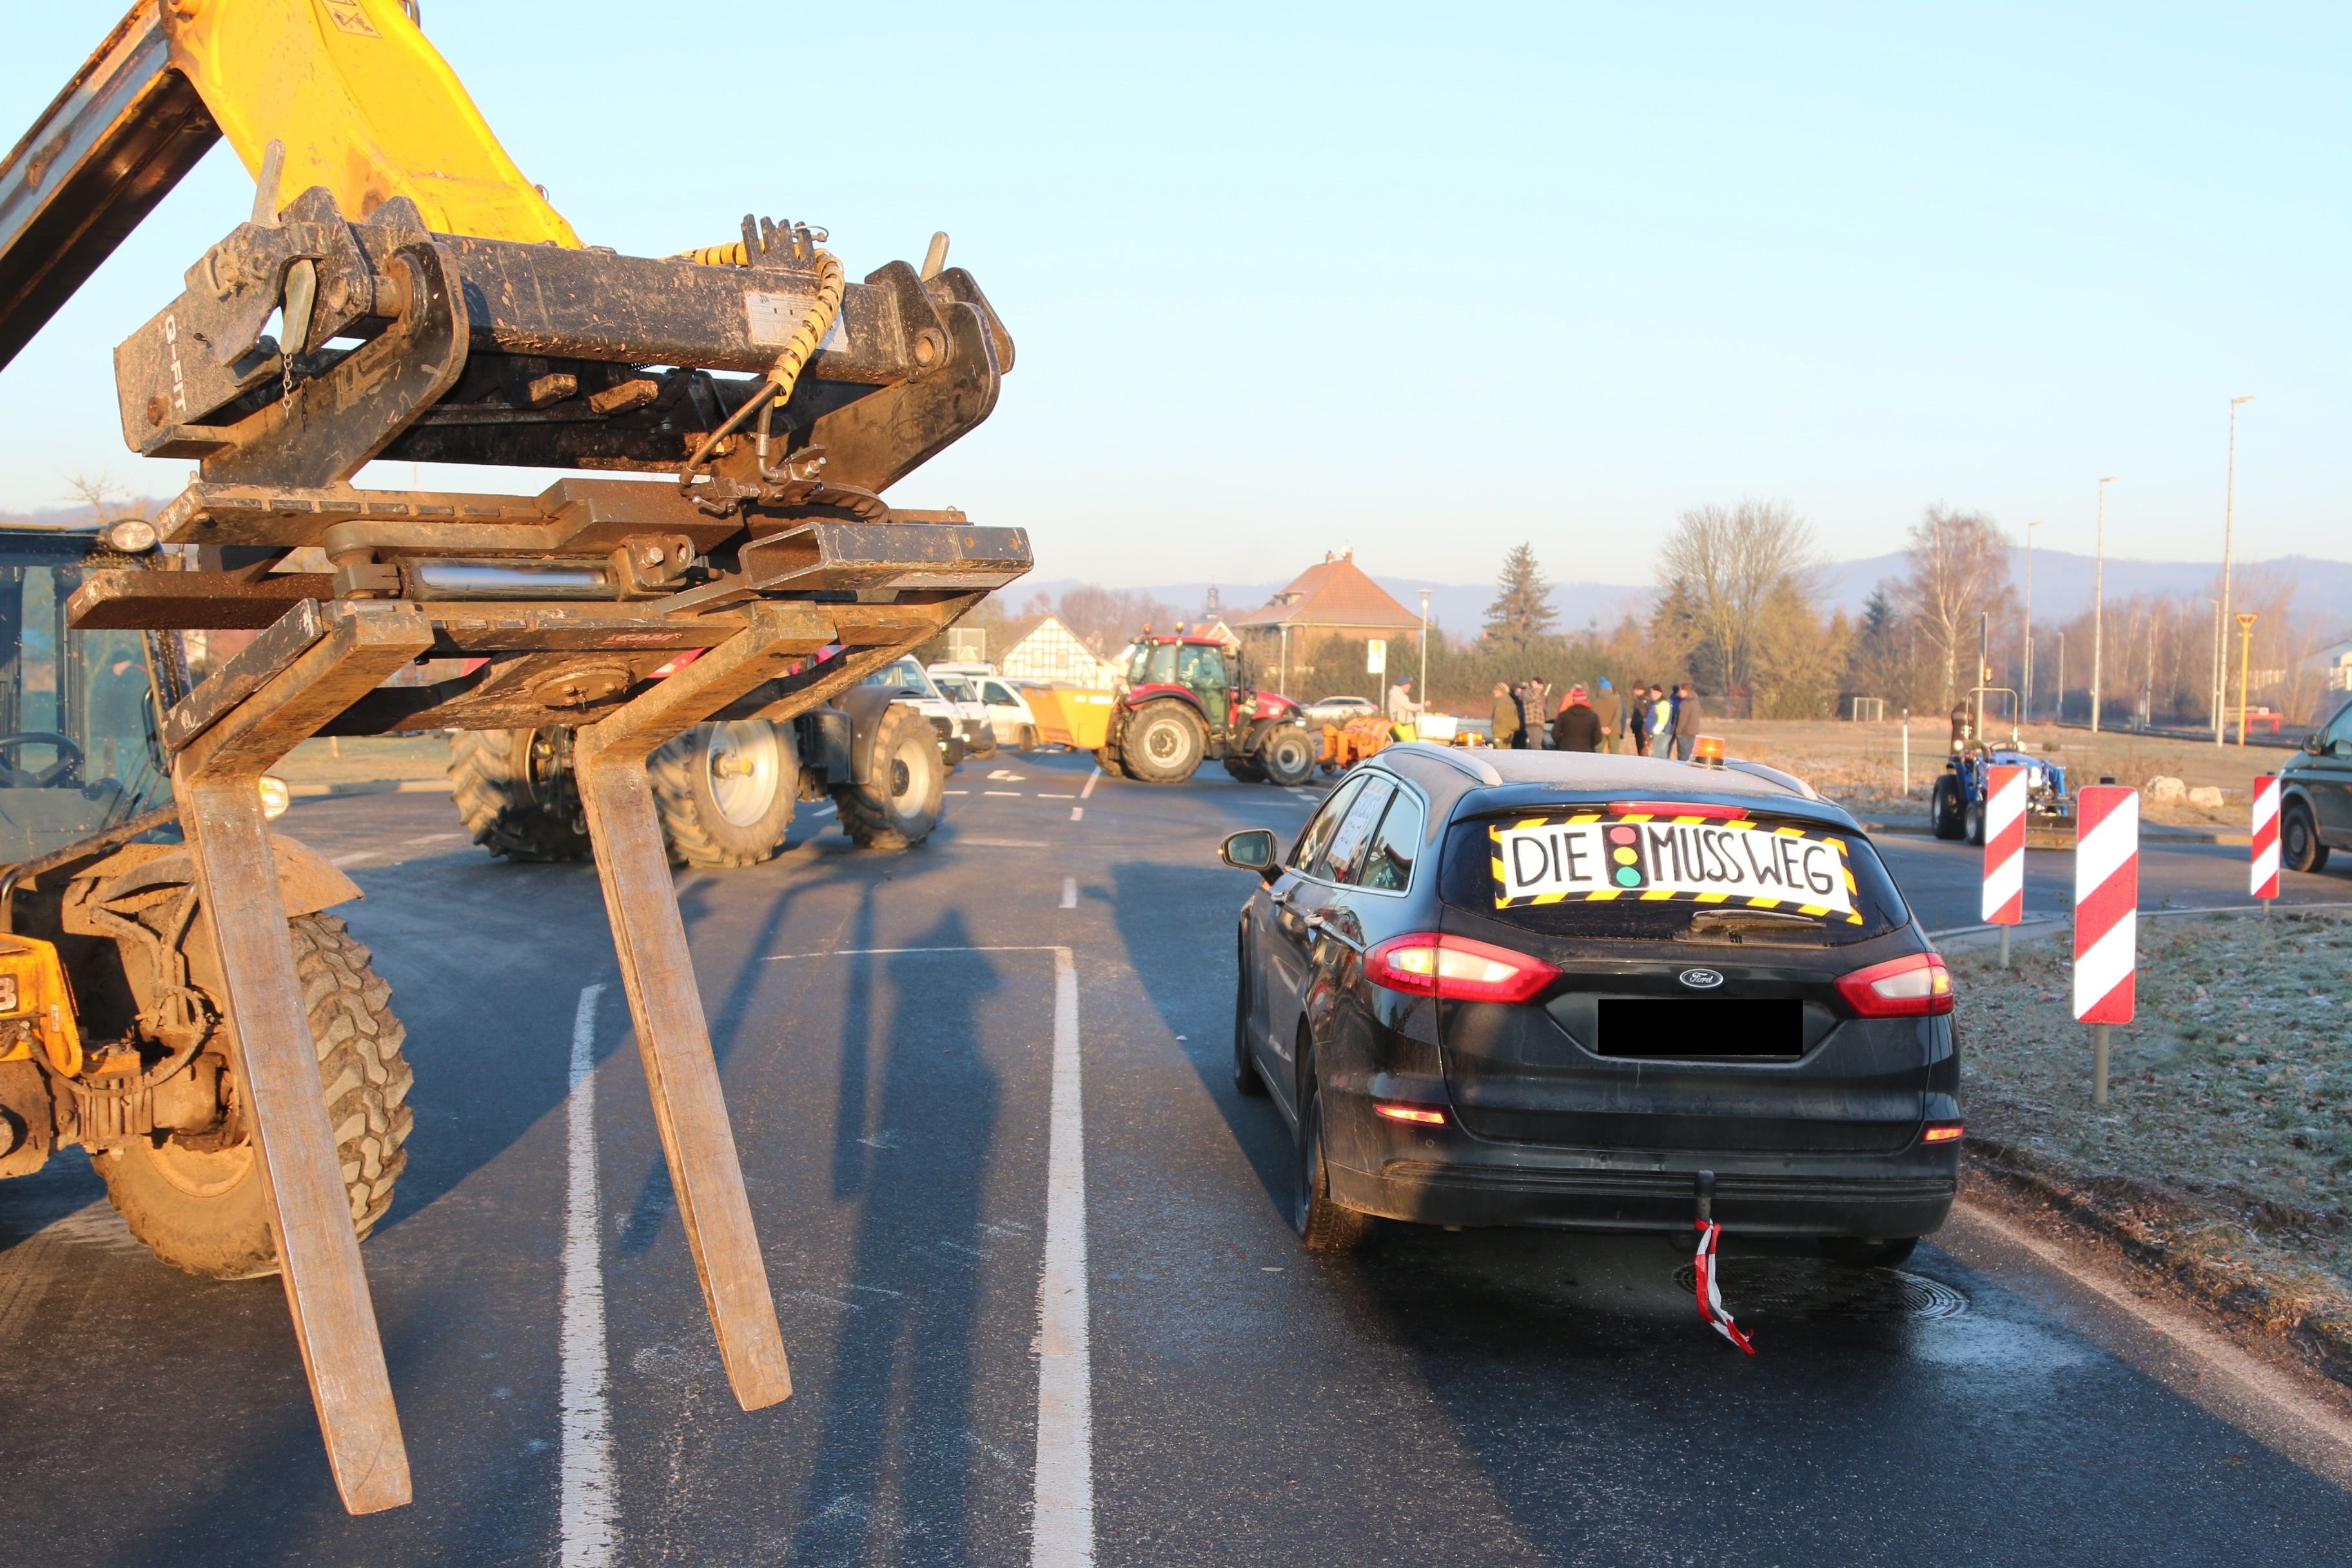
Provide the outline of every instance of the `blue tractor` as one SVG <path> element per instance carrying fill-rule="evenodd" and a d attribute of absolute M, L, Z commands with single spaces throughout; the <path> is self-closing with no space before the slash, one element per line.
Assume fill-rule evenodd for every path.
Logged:
<path fill-rule="evenodd" d="M 1982 737 L 1985 698 L 2007 695 L 2013 715 L 2016 692 L 2005 688 L 1978 688 L 1969 694 L 1976 722 L 1963 730 L 1958 745 L 1930 789 L 1930 826 L 1935 837 L 1982 845 L 1986 835 L 1986 803 L 1992 766 L 2013 765 L 2027 769 L 2027 843 L 2029 847 L 2072 849 L 2075 844 L 2074 807 L 2064 764 L 2022 749 L 2013 723 L 2008 747 L 1989 745 Z"/>

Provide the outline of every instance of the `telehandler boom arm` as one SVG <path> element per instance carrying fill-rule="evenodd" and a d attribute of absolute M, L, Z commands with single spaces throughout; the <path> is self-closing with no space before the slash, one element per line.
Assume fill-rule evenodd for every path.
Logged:
<path fill-rule="evenodd" d="M 154 520 L 185 569 L 92 571 L 68 607 L 75 629 L 250 627 L 262 635 L 168 710 L 161 728 L 203 905 L 212 910 L 236 1052 L 295 1326 L 338 1486 L 353 1512 L 408 1501 L 407 1463 L 282 923 L 256 788 L 262 772 L 307 737 L 426 729 L 567 729 L 657 1124 L 723 1363 L 747 1411 L 784 1399 L 791 1382 L 645 771 L 652 749 L 709 718 L 790 720 L 919 644 L 1031 563 L 1024 532 L 891 507 L 879 492 L 988 416 L 1013 344 L 970 273 L 947 266 L 940 235 L 920 269 L 897 260 L 853 283 L 807 226 L 744 218 L 740 241 L 655 260 L 587 248 L 513 163 L 401 0 L 142 0 L 0 167 L 0 364 L 15 354 L 215 140 L 226 135 L 258 184 L 254 214 L 187 269 L 184 292 L 114 351 L 124 437 L 142 456 L 198 459 L 202 476 Z M 358 489 L 349 481 L 374 458 L 665 473 L 662 479 L 567 478 L 536 497 Z M 425 659 L 467 660 L 457 679 L 386 688 L 385 678 Z M 331 570 L 292 570 L 292 552 L 316 549 Z"/>

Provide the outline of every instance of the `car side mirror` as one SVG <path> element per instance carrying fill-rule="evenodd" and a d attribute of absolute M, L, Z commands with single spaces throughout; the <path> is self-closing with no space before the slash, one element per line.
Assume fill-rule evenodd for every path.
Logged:
<path fill-rule="evenodd" d="M 1229 866 L 1255 872 L 1270 883 L 1279 876 L 1276 838 L 1272 831 L 1265 829 L 1250 829 L 1230 835 L 1221 843 L 1220 858 Z"/>

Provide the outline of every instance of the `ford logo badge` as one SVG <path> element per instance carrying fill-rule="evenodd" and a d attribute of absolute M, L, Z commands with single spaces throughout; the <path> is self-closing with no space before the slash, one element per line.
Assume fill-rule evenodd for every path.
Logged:
<path fill-rule="evenodd" d="M 1695 968 L 1682 972 L 1679 977 L 1682 984 L 1692 988 L 1706 989 L 1719 986 L 1723 982 L 1723 974 L 1711 969 Z"/>

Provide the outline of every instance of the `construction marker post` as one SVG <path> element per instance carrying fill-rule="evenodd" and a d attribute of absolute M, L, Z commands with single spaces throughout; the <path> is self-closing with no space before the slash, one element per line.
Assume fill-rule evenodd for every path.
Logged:
<path fill-rule="evenodd" d="M 2261 775 L 2253 779 L 2251 844 L 2251 896 L 2262 901 L 2265 920 L 2271 916 L 2273 904 L 2279 895 L 2280 869 L 2279 829 L 2280 824 L 2279 780 L 2274 775 Z"/>
<path fill-rule="evenodd" d="M 1988 771 L 1988 788 L 1984 816 L 1984 859 L 1981 919 L 2000 928 L 2000 966 L 2011 967 L 2011 930 L 2021 921 L 2027 797 L 2027 769 L 2021 765 L 1992 765 Z"/>
<path fill-rule="evenodd" d="M 2137 792 L 2129 786 L 2095 785 L 2084 787 L 2077 795 L 2078 840 L 2075 858 L 2074 1012 L 2077 1019 L 2095 1026 L 2094 1103 L 2108 1103 L 2109 1026 L 2130 1023 L 2135 1013 L 2138 809 Z"/>

